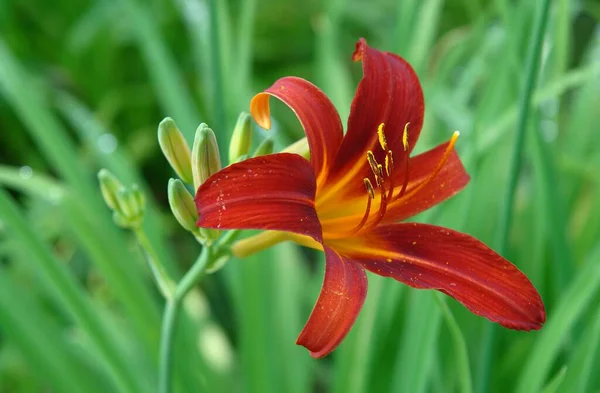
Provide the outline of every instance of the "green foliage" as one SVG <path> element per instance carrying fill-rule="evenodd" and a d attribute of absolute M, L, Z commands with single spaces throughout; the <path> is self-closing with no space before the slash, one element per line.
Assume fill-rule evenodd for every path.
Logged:
<path fill-rule="evenodd" d="M 170 276 L 179 279 L 197 257 L 201 246 L 170 214 L 166 186 L 173 173 L 158 147 L 155 130 L 162 118 L 173 117 L 189 145 L 201 121 L 213 128 L 224 158 L 239 112 L 248 111 L 250 97 L 280 77 L 290 75 L 305 77 L 324 89 L 346 119 L 361 67 L 349 61 L 356 40 L 363 35 L 374 47 L 399 53 L 416 66 L 426 94 L 426 120 L 418 150 L 422 152 L 461 130 L 458 150 L 472 179 L 467 190 L 418 219 L 465 231 L 491 244 L 502 235 L 498 217 L 505 211 L 506 191 L 513 178 L 510 161 L 522 110 L 522 90 L 529 81 L 534 87 L 508 230 L 504 254 L 531 278 L 547 305 L 548 322 L 541 332 L 522 333 L 499 328 L 432 292 L 411 290 L 392 280 L 370 276 L 368 301 L 350 335 L 328 359 L 315 360 L 294 343 L 317 297 L 323 270 L 322 256 L 285 243 L 245 260 L 233 260 L 215 274 L 205 278 L 184 301 L 173 351 L 175 392 L 305 393 L 454 392 L 599 392 L 598 374 L 600 317 L 596 306 L 600 297 L 600 147 L 596 133 L 600 118 L 600 43 L 597 37 L 599 10 L 592 2 L 565 0 L 552 1 L 536 80 L 526 80 L 526 64 L 540 1 L 437 0 L 330 0 L 323 2 L 232 0 L 106 0 L 0 1 L 0 392 L 151 392 L 156 386 L 161 311 L 165 305 L 131 233 L 116 227 L 98 189 L 95 173 L 106 167 L 125 184 L 138 184 L 147 201 L 144 229 L 157 257 L 164 261 Z M 268 133 L 254 129 L 252 153 L 267 136 L 269 149 L 279 150 L 303 136 L 299 123 L 285 106 L 273 103 L 274 127 Z"/>

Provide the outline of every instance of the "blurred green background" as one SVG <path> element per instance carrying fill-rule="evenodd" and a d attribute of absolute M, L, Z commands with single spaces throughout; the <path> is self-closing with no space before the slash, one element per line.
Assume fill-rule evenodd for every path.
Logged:
<path fill-rule="evenodd" d="M 155 128 L 165 116 L 173 117 L 190 142 L 201 120 L 215 129 L 224 153 L 238 113 L 248 109 L 249 99 L 276 79 L 291 74 L 309 79 L 327 92 L 345 120 L 361 69 L 349 60 L 356 40 L 362 35 L 372 46 L 402 55 L 413 64 L 422 81 L 426 99 L 426 122 L 417 150 L 422 151 L 448 139 L 454 129 L 462 131 L 458 149 L 473 180 L 463 193 L 416 219 L 468 232 L 497 249 L 515 139 L 520 96 L 525 82 L 525 65 L 535 18 L 542 2 L 497 0 L 331 0 L 327 1 L 225 0 L 1 0 L 0 9 L 0 392 L 151 392 L 155 390 L 162 301 L 132 234 L 115 226 L 97 188 L 96 172 L 107 167 L 127 184 L 140 183 L 150 202 L 144 228 L 174 276 L 181 277 L 201 248 L 171 217 L 166 198 L 167 180 L 174 175 L 159 150 Z M 354 328 L 342 345 L 327 359 L 314 360 L 295 341 L 317 297 L 323 274 L 323 256 L 285 243 L 245 260 L 234 260 L 201 283 L 189 296 L 177 332 L 175 355 L 176 392 L 336 393 L 383 392 L 599 392 L 600 284 L 600 42 L 599 1 L 552 0 L 527 133 L 505 256 L 527 274 L 541 293 L 547 307 L 548 322 L 540 332 L 511 332 L 473 315 L 451 299 L 371 275 L 367 302 Z M 303 136 L 298 122 L 283 105 L 272 105 L 276 123 L 270 134 L 279 149 Z M 256 144 L 267 134 L 255 129 Z"/>

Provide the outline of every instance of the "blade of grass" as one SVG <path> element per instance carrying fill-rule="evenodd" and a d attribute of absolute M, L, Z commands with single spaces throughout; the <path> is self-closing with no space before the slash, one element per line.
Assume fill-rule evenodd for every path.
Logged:
<path fill-rule="evenodd" d="M 547 23 L 550 0 L 544 0 L 540 4 L 536 14 L 536 20 L 528 54 L 525 79 L 519 105 L 519 116 L 513 148 L 512 155 L 510 159 L 509 180 L 503 206 L 499 219 L 498 238 L 496 242 L 497 246 L 497 251 L 501 254 L 505 253 L 508 243 L 508 237 L 510 230 L 516 188 L 521 168 L 526 128 L 530 110 L 532 93 L 537 82 L 537 78 L 539 71 L 539 64 L 542 44 Z"/>
<path fill-rule="evenodd" d="M 49 249 L 35 234 L 8 195 L 0 188 L 0 214 L 11 229 L 11 234 L 20 239 L 22 245 L 30 252 L 34 270 L 41 271 L 48 287 L 54 291 L 54 295 L 65 307 L 86 333 L 95 347 L 98 356 L 110 372 L 116 383 L 118 391 L 125 392 L 142 392 L 140 384 L 128 370 L 127 361 L 123 358 L 123 354 L 115 345 L 109 334 L 103 327 L 102 322 L 94 312 L 83 291 L 78 285 L 73 277 L 63 268 L 63 264 L 56 260 Z"/>
<path fill-rule="evenodd" d="M 151 80 L 154 86 L 155 93 L 164 113 L 162 117 L 169 116 L 175 119 L 189 142 L 192 141 L 196 128 L 199 123 L 198 119 L 202 117 L 198 112 L 192 96 L 179 71 L 172 55 L 163 41 L 159 30 L 157 21 L 145 5 L 140 4 L 137 0 L 119 0 L 118 4 L 124 9 L 136 36 L 138 45 L 142 53 Z"/>
<path fill-rule="evenodd" d="M 17 285 L 7 273 L 6 269 L 0 269 L 0 318 L 2 322 L 0 329 L 4 336 L 16 344 L 27 361 L 40 379 L 49 381 L 57 392 L 79 392 L 84 385 L 89 393 L 102 393 L 107 389 L 112 390 L 113 386 L 109 386 L 82 362 L 82 358 L 75 357 L 73 349 L 66 341 L 64 334 L 53 320 L 45 316 L 40 306 L 31 297 L 31 293 L 22 286 Z"/>
<path fill-rule="evenodd" d="M 517 184 L 521 168 L 525 134 L 531 103 L 531 97 L 538 78 L 540 54 L 547 22 L 550 0 L 544 0 L 538 7 L 536 14 L 536 19 L 532 37 L 530 42 L 526 64 L 525 78 L 519 104 L 519 117 L 510 162 L 508 184 L 500 213 L 496 243 L 496 249 L 501 255 L 506 253 L 509 234 L 511 228 L 512 214 Z M 495 329 L 494 325 L 488 324 L 484 331 L 481 354 L 479 361 L 480 366 L 477 381 L 477 391 L 482 392 L 487 390 L 487 384 L 491 360 Z"/>
<path fill-rule="evenodd" d="M 118 300 L 124 304 L 143 337 L 148 337 L 147 345 L 152 342 L 151 329 L 155 326 L 148 323 L 158 316 L 149 291 L 140 280 L 139 267 L 130 263 L 131 257 L 125 242 L 109 218 L 107 209 L 102 201 L 96 184 L 92 183 L 93 176 L 85 173 L 84 166 L 79 164 L 79 158 L 76 153 L 76 149 L 69 136 L 54 116 L 44 101 L 40 89 L 19 65 L 6 46 L 0 42 L 0 92 L 14 109 L 16 113 L 51 164 L 65 180 L 72 193 L 70 202 L 66 202 L 61 206 L 72 210 L 65 215 L 86 226 L 82 231 L 73 223 L 74 233 L 77 237 L 84 231 L 90 243 L 99 252 L 90 254 L 112 288 Z M 108 214 L 97 214 L 105 210 Z M 112 247 L 102 247 L 108 243 Z"/>
<path fill-rule="evenodd" d="M 383 281 L 388 279 L 370 274 L 369 281 L 368 296 L 359 316 L 350 333 L 336 351 L 335 374 L 332 391 L 334 393 L 359 393 L 367 390 L 367 380 L 369 368 L 372 362 L 373 351 L 372 344 L 372 337 L 376 334 L 374 330 L 377 307 L 382 291 Z"/>
<path fill-rule="evenodd" d="M 456 320 L 452 314 L 444 299 L 440 294 L 436 294 L 436 300 L 442 311 L 447 324 L 454 341 L 455 352 L 457 356 L 457 371 L 461 388 L 461 392 L 466 393 L 470 393 L 473 391 L 471 379 L 467 345 L 464 337 Z"/>
<path fill-rule="evenodd" d="M 526 393 L 539 391 L 542 387 L 547 374 L 568 332 L 583 313 L 591 300 L 600 288 L 600 247 L 597 247 L 589 257 L 585 265 L 578 273 L 567 289 L 562 295 L 559 302 L 553 311 L 549 320 L 541 332 L 536 344 L 526 362 L 517 384 L 516 393 Z"/>
<path fill-rule="evenodd" d="M 289 242 L 278 245 L 273 248 L 273 254 L 277 256 L 271 261 L 261 261 L 257 263 L 267 263 L 273 272 L 273 291 L 272 295 L 273 303 L 273 312 L 271 322 L 274 326 L 272 346 L 276 348 L 275 359 L 280 366 L 279 370 L 271 369 L 270 371 L 278 381 L 278 391 L 289 393 L 309 393 L 313 390 L 311 375 L 316 365 L 307 354 L 305 348 L 295 345 L 295 341 L 305 322 L 303 318 L 303 312 L 305 308 L 304 284 L 308 278 L 306 264 L 298 247 Z"/>
<path fill-rule="evenodd" d="M 138 184 L 147 195 L 151 193 L 147 186 L 146 181 L 141 176 L 134 163 L 128 156 L 118 149 L 108 155 L 99 149 L 98 142 L 103 135 L 111 134 L 82 103 L 68 93 L 62 92 L 56 92 L 56 104 L 61 113 L 68 119 L 73 128 L 89 150 L 93 152 L 95 160 L 101 167 L 109 169 L 113 173 L 125 184 Z M 144 217 L 144 221 L 150 240 L 154 244 L 159 257 L 171 271 L 174 277 L 176 270 L 175 264 L 164 237 L 164 229 L 153 199 L 148 198 Z"/>
<path fill-rule="evenodd" d="M 566 373 L 567 371 L 567 367 L 563 366 L 559 371 L 548 383 L 542 390 L 541 392 L 544 393 L 554 393 L 559 389 L 565 378 Z"/>
<path fill-rule="evenodd" d="M 590 386 L 591 378 L 595 369 L 594 359 L 596 358 L 600 341 L 600 310 L 593 319 L 590 319 L 588 326 L 585 332 L 579 339 L 579 341 L 570 358 L 566 375 L 560 387 L 560 391 L 564 393 L 584 393 L 590 391 Z"/>
<path fill-rule="evenodd" d="M 427 390 L 439 329 L 441 318 L 440 308 L 435 304 L 434 295 L 431 291 L 420 291 L 414 290 L 409 292 L 408 296 L 410 300 L 406 317 L 406 324 L 403 330 L 402 344 L 400 345 L 390 392 L 398 392 L 408 390 L 414 393 L 422 393 Z"/>

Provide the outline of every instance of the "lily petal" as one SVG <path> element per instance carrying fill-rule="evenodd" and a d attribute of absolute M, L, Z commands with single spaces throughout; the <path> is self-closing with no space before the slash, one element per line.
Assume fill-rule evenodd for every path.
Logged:
<path fill-rule="evenodd" d="M 310 163 L 299 155 L 286 153 L 280 153 L 248 159 L 232 165 L 216 173 L 200 186 L 196 194 L 195 200 L 199 215 L 197 226 L 224 229 L 258 229 L 287 231 L 310 236 L 320 242 L 322 237 L 321 228 L 314 207 L 314 198 L 316 186 L 314 175 Z"/>
<path fill-rule="evenodd" d="M 314 358 L 324 357 L 338 346 L 350 330 L 356 319 L 363 305 L 367 292 L 367 278 L 363 267 L 350 259 L 343 257 L 325 245 L 324 249 L 326 256 L 326 267 L 324 280 L 321 292 L 308 321 L 297 339 L 297 344 L 306 347 Z"/>
<path fill-rule="evenodd" d="M 388 149 L 392 150 L 396 161 L 403 162 L 403 156 L 410 153 L 417 141 L 422 127 L 424 114 L 424 101 L 422 89 L 416 73 L 406 61 L 395 54 L 379 51 L 368 46 L 363 38 L 356 43 L 356 49 L 352 57 L 354 61 L 362 61 L 364 75 L 358 87 L 352 103 L 348 123 L 348 129 L 331 170 L 332 176 L 359 179 L 348 184 L 348 186 L 363 189 L 362 178 L 372 175 L 366 159 L 367 150 L 371 150 L 378 162 L 383 163 L 386 152 L 380 147 L 377 130 L 383 122 Z M 407 123 L 409 123 L 407 135 L 407 150 L 403 142 L 403 133 Z"/>
<path fill-rule="evenodd" d="M 391 277 L 412 287 L 427 289 L 436 289 L 453 297 L 475 314 L 483 316 L 508 328 L 522 330 L 539 330 L 545 321 L 545 309 L 539 294 L 527 277 L 512 264 L 478 240 L 468 235 L 445 228 L 423 224 L 410 223 L 379 226 L 362 238 L 345 241 L 343 247 L 348 247 L 343 253 L 360 263 L 367 269 L 382 276 Z"/>
<path fill-rule="evenodd" d="M 274 96 L 278 98 L 292 109 L 300 121 L 307 136 L 310 150 L 312 166 L 317 177 L 321 172 L 331 164 L 343 137 L 343 130 L 339 115 L 330 100 L 318 87 L 303 79 L 295 77 L 286 77 L 278 80 L 269 88 L 255 96 L 252 100 L 250 106 L 251 113 L 256 122 L 265 129 L 269 129 L 271 125 L 270 114 L 269 97 Z"/>
<path fill-rule="evenodd" d="M 468 184 L 470 177 L 466 171 L 457 153 L 453 150 L 447 160 L 437 174 L 428 182 L 430 176 L 436 169 L 445 152 L 449 142 L 446 142 L 428 151 L 411 158 L 409 164 L 409 180 L 403 197 L 399 198 L 395 197 L 393 202 L 388 205 L 384 222 L 394 222 L 404 220 L 430 208 L 448 199 L 458 193 Z M 394 175 L 394 183 L 397 189 L 401 189 L 406 174 L 404 168 L 396 168 Z M 398 195 L 399 191 L 394 194 Z"/>

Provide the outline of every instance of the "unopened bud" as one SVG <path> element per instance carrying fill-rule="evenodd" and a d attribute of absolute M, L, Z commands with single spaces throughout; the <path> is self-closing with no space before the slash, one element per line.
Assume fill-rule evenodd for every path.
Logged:
<path fill-rule="evenodd" d="M 229 164 L 234 163 L 240 160 L 241 156 L 247 155 L 250 149 L 252 138 L 252 129 L 251 118 L 249 114 L 242 112 L 239 116 L 233 132 L 229 147 Z"/>
<path fill-rule="evenodd" d="M 198 215 L 193 197 L 182 182 L 178 179 L 170 179 L 168 185 L 168 199 L 171 210 L 174 216 L 180 225 L 188 231 L 193 232 L 197 230 L 196 223 Z"/>
<path fill-rule="evenodd" d="M 293 153 L 298 154 L 302 156 L 307 159 L 310 159 L 310 152 L 308 142 L 306 137 L 305 137 L 301 139 L 282 150 L 283 153 Z"/>
<path fill-rule="evenodd" d="M 118 194 L 118 200 L 120 209 L 120 213 L 126 218 L 135 221 L 143 215 L 144 209 L 144 205 L 143 196 L 141 200 L 140 195 L 139 188 L 137 191 L 132 188 L 130 189 L 121 189 Z"/>
<path fill-rule="evenodd" d="M 111 172 L 106 169 L 101 169 L 98 173 L 98 177 L 100 185 L 100 189 L 104 200 L 108 207 L 112 210 L 119 210 L 119 205 L 117 196 L 120 190 L 123 189 L 123 185 L 119 181 Z"/>
<path fill-rule="evenodd" d="M 164 155 L 173 169 L 184 182 L 191 184 L 193 180 L 190 155 L 190 149 L 183 135 L 177 127 L 175 123 L 171 118 L 167 117 L 159 124 L 158 131 L 158 139 L 160 147 Z"/>
<path fill-rule="evenodd" d="M 137 184 L 133 184 L 130 189 L 132 194 L 133 202 L 137 207 L 141 215 L 145 212 L 146 202 L 145 196 L 140 188 Z"/>
<path fill-rule="evenodd" d="M 193 182 L 195 189 L 196 189 L 212 175 L 221 169 L 221 161 L 217 141 L 214 132 L 205 123 L 201 123 L 196 132 L 192 153 L 191 162 L 193 177 Z"/>
<path fill-rule="evenodd" d="M 274 143 L 272 139 L 268 138 L 265 138 L 260 144 L 255 151 L 253 155 L 255 157 L 271 154 L 273 152 L 274 148 Z"/>

